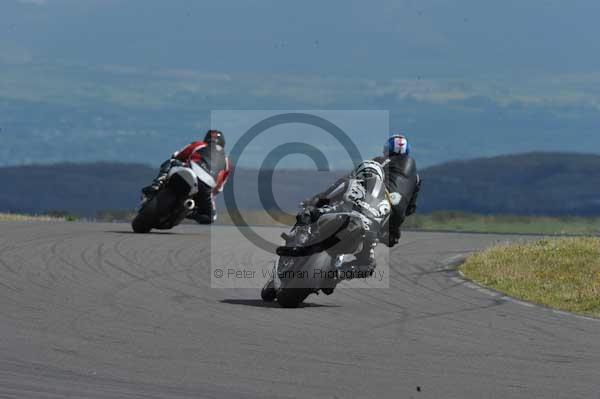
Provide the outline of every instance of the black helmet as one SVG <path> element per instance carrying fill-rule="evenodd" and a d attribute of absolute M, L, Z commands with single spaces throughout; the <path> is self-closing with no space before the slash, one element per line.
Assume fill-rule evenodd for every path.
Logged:
<path fill-rule="evenodd" d="M 208 130 L 205 136 L 204 140 L 206 143 L 213 144 L 219 146 L 223 148 L 225 147 L 225 141 L 224 136 L 222 132 L 218 130 Z"/>

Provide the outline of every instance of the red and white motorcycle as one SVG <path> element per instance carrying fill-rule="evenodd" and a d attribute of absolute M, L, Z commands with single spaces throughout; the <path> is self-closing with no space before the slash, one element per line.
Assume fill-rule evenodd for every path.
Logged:
<path fill-rule="evenodd" d="M 192 213 L 197 204 L 193 199 L 204 186 L 214 188 L 216 183 L 213 177 L 197 163 L 191 161 L 190 164 L 172 167 L 168 173 L 167 178 L 156 195 L 149 198 L 144 197 L 137 215 L 132 222 L 133 231 L 137 233 L 147 233 L 154 229 L 167 230 L 176 226 Z"/>

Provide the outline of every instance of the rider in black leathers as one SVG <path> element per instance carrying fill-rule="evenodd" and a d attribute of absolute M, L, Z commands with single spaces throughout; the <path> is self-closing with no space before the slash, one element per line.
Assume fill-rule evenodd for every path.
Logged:
<path fill-rule="evenodd" d="M 389 195 L 398 202 L 392 206 L 392 212 L 388 224 L 380 236 L 380 240 L 389 247 L 396 245 L 401 237 L 400 229 L 406 218 L 416 212 L 418 196 L 423 182 L 418 174 L 416 162 L 411 155 L 411 147 L 404 135 L 392 135 L 386 141 L 383 151 L 383 156 L 372 159 L 382 165 L 385 175 L 385 185 Z M 317 199 L 326 197 L 343 182 L 349 179 L 349 176 L 345 176 L 332 185 L 329 189 L 314 197 L 309 204 L 317 207 L 321 206 Z"/>
<path fill-rule="evenodd" d="M 387 222 L 375 236 L 370 232 L 363 247 L 363 251 L 357 255 L 352 266 L 373 270 L 375 266 L 374 248 L 378 240 L 391 248 L 398 243 L 401 235 L 400 229 L 407 216 L 414 214 L 417 208 L 417 200 L 421 185 L 421 180 L 418 174 L 415 160 L 410 155 L 410 147 L 405 137 L 400 135 L 394 135 L 387 140 L 384 149 L 384 156 L 373 159 L 381 167 L 388 201 L 392 208 L 388 210 L 389 216 Z M 373 216 L 361 208 L 356 198 L 347 198 L 347 193 L 350 187 L 356 179 L 356 169 L 352 174 L 342 177 L 323 192 L 301 203 L 302 210 L 297 217 L 297 223 L 287 241 L 294 241 L 302 245 L 304 238 L 296 236 L 306 233 L 302 227 L 315 223 L 323 214 L 337 212 L 349 206 L 359 211 L 369 218 Z M 286 245 L 278 248 L 278 255 L 294 256 L 302 247 L 290 247 Z M 365 160 L 361 165 L 370 162 Z"/>
<path fill-rule="evenodd" d="M 386 177 L 385 181 L 386 187 L 391 196 L 399 199 L 398 204 L 392 206 L 392 212 L 386 234 L 382 234 L 382 240 L 388 247 L 392 247 L 397 244 L 401 236 L 400 229 L 406 218 L 416 212 L 418 195 L 420 191 L 422 182 L 418 173 L 415 160 L 410 156 L 411 150 L 410 145 L 405 137 L 401 135 L 392 135 L 386 142 L 384 146 L 383 156 L 373 159 L 383 165 Z"/>

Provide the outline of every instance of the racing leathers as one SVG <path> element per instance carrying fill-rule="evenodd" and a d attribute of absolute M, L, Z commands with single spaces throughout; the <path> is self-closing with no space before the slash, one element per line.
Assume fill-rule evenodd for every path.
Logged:
<path fill-rule="evenodd" d="M 345 263 L 343 257 L 336 259 L 336 268 L 355 271 L 362 273 L 372 273 L 376 266 L 374 249 L 378 240 L 380 226 L 389 216 L 391 209 L 391 205 L 387 198 L 383 180 L 379 182 L 361 180 L 350 175 L 342 178 L 337 181 L 325 191 L 301 203 L 302 210 L 297 217 L 297 222 L 289 237 L 297 238 L 300 234 L 300 239 L 292 240 L 301 245 L 306 244 L 309 238 L 305 226 L 310 226 L 319 220 L 325 214 L 346 213 L 355 211 L 361 214 L 363 222 L 367 227 L 361 249 L 355 256 L 354 260 Z M 277 254 L 292 256 L 298 248 L 284 246 L 278 248 Z"/>
<path fill-rule="evenodd" d="M 195 141 L 188 145 L 180 151 L 174 153 L 171 158 L 161 164 L 158 176 L 154 180 L 152 184 L 142 190 L 143 194 L 148 198 L 158 192 L 167 178 L 169 170 L 174 166 L 189 165 L 193 162 L 200 166 L 201 170 L 198 175 L 199 181 L 199 191 L 194 198 L 196 206 L 188 217 L 194 220 L 200 224 L 210 224 L 216 221 L 217 215 L 215 201 L 215 196 L 221 192 L 226 183 L 231 170 L 231 164 L 222 147 L 209 142 L 201 141 Z"/>
<path fill-rule="evenodd" d="M 410 156 L 405 154 L 398 154 L 385 157 L 378 157 L 374 159 L 383 166 L 385 173 L 385 184 L 393 203 L 392 210 L 387 226 L 381 240 L 389 247 L 394 246 L 399 240 L 401 235 L 400 228 L 406 218 L 416 212 L 418 195 L 420 190 L 422 181 L 417 171 L 416 161 Z"/>

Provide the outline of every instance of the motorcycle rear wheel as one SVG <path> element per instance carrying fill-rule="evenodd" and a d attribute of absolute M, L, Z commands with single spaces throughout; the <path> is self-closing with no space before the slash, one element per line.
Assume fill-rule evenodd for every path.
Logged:
<path fill-rule="evenodd" d="M 148 233 L 152 230 L 152 226 L 146 215 L 140 213 L 135 216 L 132 222 L 132 228 L 135 233 L 143 234 Z"/>
<path fill-rule="evenodd" d="M 161 216 L 169 212 L 172 208 L 177 200 L 175 195 L 170 190 L 165 188 L 159 192 L 142 207 L 132 222 L 132 228 L 135 233 L 149 233 L 152 229 L 156 227 L 160 220 Z"/>

